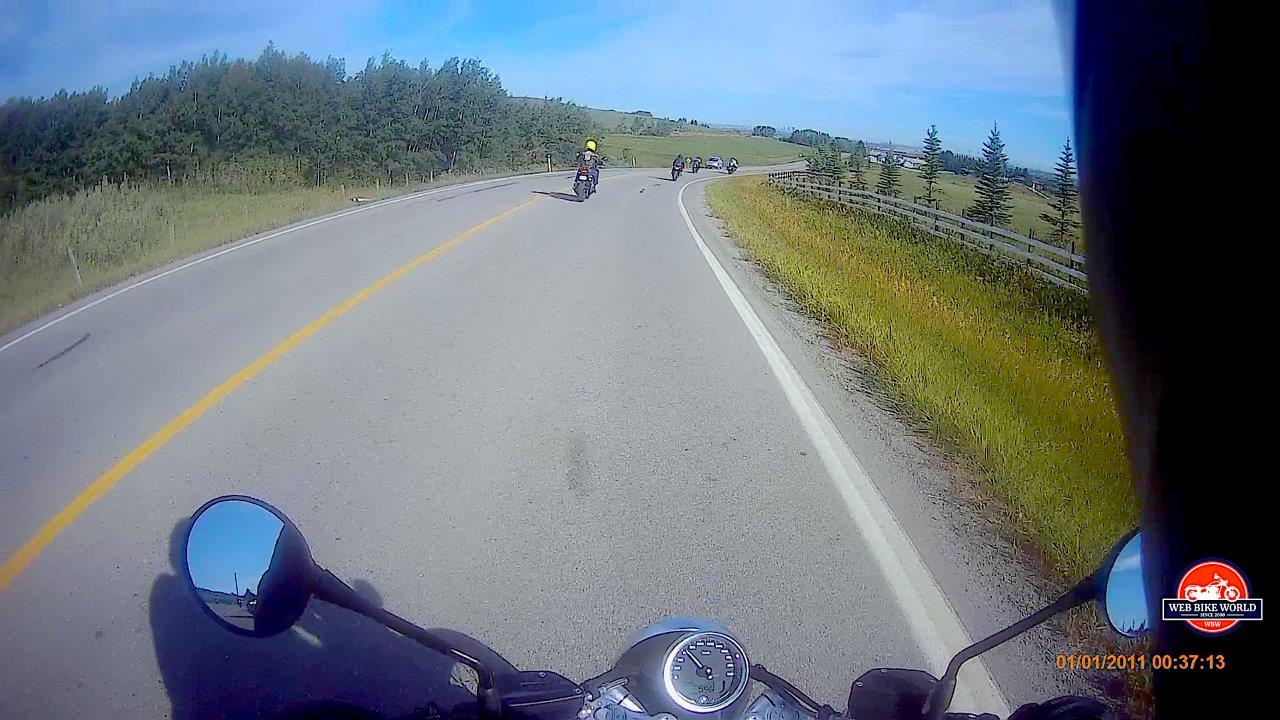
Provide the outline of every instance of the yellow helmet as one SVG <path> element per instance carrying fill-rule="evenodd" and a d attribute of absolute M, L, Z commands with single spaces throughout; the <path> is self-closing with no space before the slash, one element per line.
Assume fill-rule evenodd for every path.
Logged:
<path fill-rule="evenodd" d="M 593 152 L 597 150 L 597 144 L 595 140 L 590 139 L 585 142 L 585 148 Z"/>

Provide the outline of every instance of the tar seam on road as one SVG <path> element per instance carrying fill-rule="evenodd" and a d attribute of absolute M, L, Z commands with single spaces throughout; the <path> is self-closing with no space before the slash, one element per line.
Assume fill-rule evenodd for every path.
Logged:
<path fill-rule="evenodd" d="M 346 300 L 338 304 L 239 371 L 186 409 L 96 479 L 44 525 L 0 567 L 0 590 L 8 588 L 21 572 L 42 553 L 54 539 L 126 475 L 221 400 L 329 323 L 356 307 L 380 290 L 398 280 L 412 270 L 430 261 L 485 228 L 508 216 L 537 202 L 535 198 L 493 216 L 404 264 Z"/>
<path fill-rule="evenodd" d="M 507 178 L 495 178 L 417 192 L 386 199 L 281 229 L 259 237 L 235 243 L 210 254 L 185 262 L 180 265 L 144 278 L 113 291 L 106 295 L 67 312 L 52 319 L 0 346 L 2 352 L 26 339 L 82 312 L 153 281 L 195 266 L 229 253 L 234 252 L 283 235 L 354 214 L 418 198 L 467 187 L 496 182 Z M 556 172 L 532 173 L 526 177 L 533 177 L 556 174 Z"/>
<path fill-rule="evenodd" d="M 845 501 L 849 514 L 876 561 L 886 585 L 897 600 L 918 645 L 937 672 L 946 665 L 954 653 L 973 643 L 962 623 L 888 505 L 832 421 L 743 294 L 697 231 L 683 201 L 685 189 L 693 184 L 718 178 L 709 178 L 692 181 L 680 188 L 675 201 L 690 233 L 735 310 L 755 340 L 834 485 Z M 1006 700 L 980 658 L 967 663 L 957 682 L 956 709 L 974 712 L 993 712 L 1002 718 L 1011 713 Z"/>
<path fill-rule="evenodd" d="M 86 332 L 83 336 L 67 347 L 47 359 L 36 365 L 34 369 L 39 369 L 60 358 L 68 353 L 84 342 L 90 337 L 90 333 Z"/>
<path fill-rule="evenodd" d="M 434 202 L 442 202 L 466 195 L 514 185 L 517 184 L 514 182 L 509 182 L 503 184 L 469 190 L 442 198 L 435 199 Z"/>

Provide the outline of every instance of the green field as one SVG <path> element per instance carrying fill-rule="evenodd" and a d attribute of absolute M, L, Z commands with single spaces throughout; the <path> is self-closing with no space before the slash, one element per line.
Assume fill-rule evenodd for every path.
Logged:
<path fill-rule="evenodd" d="M 1049 202 L 1020 184 L 1013 184 L 1011 189 L 1012 225 L 1010 229 L 1021 234 L 1027 234 L 1029 230 L 1038 238 L 1044 239 L 1049 234 L 1050 226 L 1038 217 L 1043 212 L 1050 212 Z M 976 200 L 976 179 L 971 176 L 961 176 L 943 172 L 939 178 L 939 187 L 943 192 L 940 198 L 941 209 L 959 215 Z M 902 197 L 910 199 L 923 195 L 924 185 L 917 171 L 904 169 L 900 172 Z M 873 189 L 879 176 L 880 165 L 873 163 L 867 175 L 867 186 Z M 1083 251 L 1083 243 L 1077 243 L 1077 251 Z"/>
<path fill-rule="evenodd" d="M 651 115 L 643 115 L 634 111 L 628 112 L 575 105 L 573 107 L 585 114 L 590 122 L 602 133 L 625 132 L 636 132 L 640 130 L 627 130 L 633 127 L 652 129 L 663 127 L 668 129 L 680 127 L 673 119 L 655 117 Z M 509 102 L 521 104 L 559 104 L 554 101 L 541 98 L 516 96 L 508 98 Z"/>
<path fill-rule="evenodd" d="M 731 235 L 808 313 L 822 320 L 850 346 L 871 359 L 891 388 L 903 397 L 927 427 L 961 451 L 1008 510 L 1007 524 L 1035 543 L 1061 578 L 1081 577 L 1093 569 L 1113 542 L 1136 523 L 1136 504 L 1127 474 L 1122 433 L 1086 299 L 1074 292 L 1040 283 L 1022 271 L 890 219 L 784 195 L 760 178 L 745 177 L 711 184 L 706 191 L 712 212 L 726 221 Z"/>
<path fill-rule="evenodd" d="M 664 137 L 623 135 L 613 134 L 605 135 L 600 147 L 601 152 L 616 166 L 625 158 L 634 157 L 637 166 L 669 168 L 676 154 L 706 157 L 719 156 L 725 159 L 736 157 L 741 165 L 771 165 L 787 163 L 799 159 L 803 146 L 768 138 L 750 136 L 737 133 L 682 133 Z"/>

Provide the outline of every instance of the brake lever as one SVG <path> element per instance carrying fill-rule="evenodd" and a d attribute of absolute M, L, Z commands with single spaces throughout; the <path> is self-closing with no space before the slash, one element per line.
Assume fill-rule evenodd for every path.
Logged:
<path fill-rule="evenodd" d="M 817 720 L 828 720 L 843 717 L 838 711 L 826 704 L 819 705 L 816 701 L 788 681 L 767 670 L 764 666 L 757 663 L 750 666 L 750 674 L 752 678 L 760 682 L 770 689 L 793 702 Z"/>

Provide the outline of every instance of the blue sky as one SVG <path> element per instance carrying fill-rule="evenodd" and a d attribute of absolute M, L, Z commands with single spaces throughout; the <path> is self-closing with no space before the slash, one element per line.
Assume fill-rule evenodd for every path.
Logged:
<path fill-rule="evenodd" d="M 1136 536 L 1126 547 L 1113 565 L 1108 581 L 1105 598 L 1106 610 L 1112 622 L 1122 628 L 1151 627 L 1146 603 L 1144 575 L 1141 562 L 1142 558 L 1142 549 L 1141 536 Z"/>
<path fill-rule="evenodd" d="M 918 145 L 929 123 L 937 123 L 946 147 L 974 154 L 994 121 L 998 122 L 1013 161 L 1048 168 L 1071 131 L 1058 31 L 1049 3 L 990 0 L 905 2 L 849 0 L 694 0 L 563 3 L 453 1 L 420 3 L 329 0 L 279 4 L 233 0 L 187 3 L 152 0 L 97 2 L 0 0 L 0 96 L 51 94 L 61 88 L 80 90 L 103 84 L 115 95 L 127 90 L 133 79 L 216 50 L 235 56 L 256 56 L 270 40 L 284 51 L 344 57 L 351 73 L 385 51 L 414 62 L 425 58 L 435 65 L 452 56 L 478 57 L 499 74 L 511 94 L 563 96 L 581 104 L 733 124 L 809 127 L 855 138 Z"/>
<path fill-rule="evenodd" d="M 193 527 L 187 549 L 187 559 L 193 583 L 200 588 L 234 593 L 237 582 L 241 594 L 247 589 L 257 593 L 259 581 L 270 563 L 283 523 L 270 512 L 254 504 L 243 501 L 230 501 L 216 504 L 205 511 Z"/>

